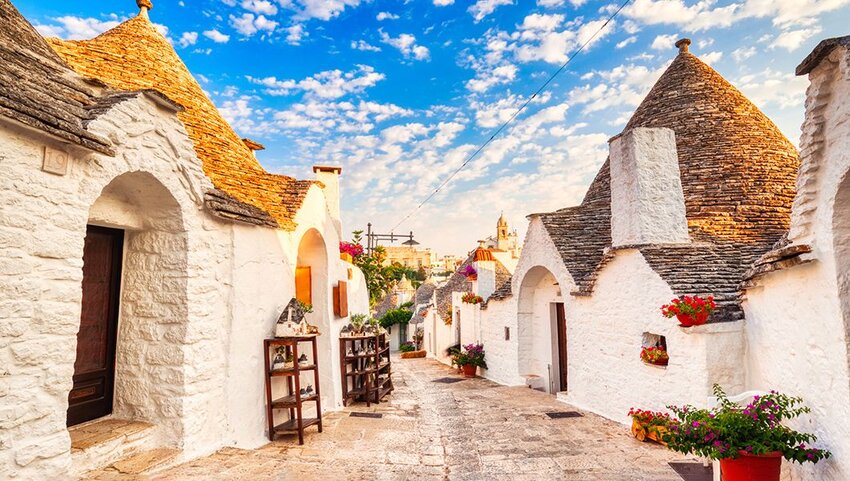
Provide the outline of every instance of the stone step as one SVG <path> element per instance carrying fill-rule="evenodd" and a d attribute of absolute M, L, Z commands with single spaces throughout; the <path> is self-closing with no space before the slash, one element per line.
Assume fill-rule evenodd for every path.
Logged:
<path fill-rule="evenodd" d="M 156 436 L 157 430 L 155 425 L 143 422 L 117 419 L 103 419 L 70 428 L 69 432 L 71 439 L 72 471 L 78 475 L 107 466 L 120 459 L 124 458 L 141 451 L 157 446 Z"/>
<path fill-rule="evenodd" d="M 112 464 L 111 468 L 123 474 L 130 474 L 134 475 L 145 474 L 150 474 L 156 471 L 167 467 L 177 458 L 181 451 L 174 448 L 159 448 L 140 452 L 131 456 L 120 460 Z"/>

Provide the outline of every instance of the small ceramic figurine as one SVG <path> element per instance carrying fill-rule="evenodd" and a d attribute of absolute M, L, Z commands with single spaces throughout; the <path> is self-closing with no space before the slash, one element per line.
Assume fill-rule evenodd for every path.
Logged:
<path fill-rule="evenodd" d="M 305 366 L 309 365 L 309 362 L 307 357 L 306 354 L 302 354 L 298 359 L 299 366 Z"/>
<path fill-rule="evenodd" d="M 342 337 L 346 337 L 350 336 L 351 332 L 351 328 L 350 325 L 346 325 L 341 329 L 340 336 Z"/>
<path fill-rule="evenodd" d="M 284 361 L 283 367 L 286 369 L 290 369 L 294 367 L 294 357 L 292 353 L 291 352 L 286 355 L 285 363 Z"/>
<path fill-rule="evenodd" d="M 308 396 L 313 394 L 314 392 L 314 390 L 311 384 L 308 384 L 308 385 L 305 392 Z"/>
<path fill-rule="evenodd" d="M 284 369 L 286 364 L 285 359 L 285 348 L 282 346 L 275 348 L 275 355 L 273 359 L 272 366 L 272 370 Z"/>
<path fill-rule="evenodd" d="M 304 310 L 294 297 L 288 304 L 279 317 L 275 327 L 275 337 L 291 337 L 299 334 L 300 324 L 304 318 Z"/>
<path fill-rule="evenodd" d="M 351 347 L 350 346 L 346 352 L 346 356 L 350 357 L 354 356 L 354 353 Z"/>
<path fill-rule="evenodd" d="M 301 388 L 299 392 L 302 396 L 303 396 L 307 394 L 306 392 L 306 388 Z"/>

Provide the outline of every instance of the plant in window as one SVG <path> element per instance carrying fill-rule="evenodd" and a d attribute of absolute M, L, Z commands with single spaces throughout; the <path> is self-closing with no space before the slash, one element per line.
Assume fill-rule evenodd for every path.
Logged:
<path fill-rule="evenodd" d="M 710 314 L 717 308 L 713 296 L 710 295 L 704 299 L 699 296 L 686 296 L 679 298 L 672 299 L 670 304 L 666 304 L 661 307 L 662 314 L 668 318 L 676 317 L 682 327 L 688 327 L 705 324 Z"/>
<path fill-rule="evenodd" d="M 648 347 L 643 347 L 640 354 L 640 358 L 645 362 L 650 364 L 662 366 L 666 366 L 669 361 L 669 356 L 665 348 L 661 346 L 652 346 Z"/>

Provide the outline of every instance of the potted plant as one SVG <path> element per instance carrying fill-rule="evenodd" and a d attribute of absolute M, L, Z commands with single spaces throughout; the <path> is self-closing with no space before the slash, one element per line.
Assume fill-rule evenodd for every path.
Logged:
<path fill-rule="evenodd" d="M 409 341 L 402 343 L 399 347 L 399 351 L 403 353 L 413 352 L 416 351 L 416 347 L 414 343 L 410 341 Z"/>
<path fill-rule="evenodd" d="M 470 292 L 463 295 L 461 299 L 463 303 L 472 304 L 474 305 L 483 303 L 484 301 L 482 297 Z"/>
<path fill-rule="evenodd" d="M 365 326 L 369 318 L 366 314 L 353 314 L 350 319 L 350 323 L 352 327 L 352 333 L 357 336 L 362 335 Z"/>
<path fill-rule="evenodd" d="M 355 243 L 343 241 L 339 243 L 340 257 L 341 259 L 350 263 L 353 263 L 355 258 L 363 254 L 364 250 L 362 245 Z"/>
<path fill-rule="evenodd" d="M 640 359 L 646 363 L 661 366 L 667 366 L 669 361 L 669 356 L 665 348 L 661 346 L 650 346 L 641 348 Z"/>
<path fill-rule="evenodd" d="M 477 272 L 475 268 L 471 264 L 467 264 L 461 271 L 461 274 L 465 276 L 469 281 L 473 281 L 477 280 Z"/>
<path fill-rule="evenodd" d="M 662 314 L 668 318 L 676 317 L 682 327 L 689 327 L 705 324 L 710 314 L 717 308 L 713 296 L 709 295 L 705 300 L 699 296 L 685 296 L 681 298 L 672 299 L 670 304 L 666 304 L 661 307 Z"/>
<path fill-rule="evenodd" d="M 720 386 L 714 385 L 714 393 L 718 400 L 718 406 L 713 409 L 696 409 L 691 406 L 678 407 L 670 406 L 676 418 L 663 438 L 669 449 L 686 454 L 693 454 L 719 460 L 722 479 L 726 481 L 776 481 L 780 479 L 781 461 L 783 457 L 792 462 L 816 462 L 831 456 L 831 452 L 808 446 L 817 440 L 816 436 L 796 431 L 785 426 L 782 422 L 810 412 L 799 397 L 792 397 L 773 391 L 763 396 L 755 396 L 745 408 L 729 400 Z"/>
<path fill-rule="evenodd" d="M 458 353 L 454 362 L 460 367 L 465 377 L 471 378 L 476 376 L 477 367 L 487 368 L 485 360 L 485 352 L 482 344 L 469 344 L 464 346 L 462 350 Z"/>
<path fill-rule="evenodd" d="M 666 434 L 671 423 L 670 415 L 666 413 L 631 408 L 628 414 L 633 420 L 631 431 L 636 438 L 641 441 L 648 439 L 667 445 L 662 438 Z"/>

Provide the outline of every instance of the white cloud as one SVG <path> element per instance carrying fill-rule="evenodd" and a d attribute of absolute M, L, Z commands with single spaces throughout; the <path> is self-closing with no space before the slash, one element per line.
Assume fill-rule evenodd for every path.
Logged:
<path fill-rule="evenodd" d="M 244 9 L 248 10 L 257 14 L 268 15 L 272 16 L 277 14 L 278 11 L 276 6 L 268 0 L 244 0 L 241 5 Z"/>
<path fill-rule="evenodd" d="M 289 95 L 296 92 L 303 92 L 310 97 L 326 99 L 335 99 L 353 93 L 359 93 L 383 80 L 386 76 L 375 71 L 373 67 L 366 65 L 358 65 L 356 70 L 345 72 L 338 70 L 324 71 L 301 80 L 280 80 L 275 77 L 256 78 L 248 76 L 249 81 L 267 87 L 266 93 L 273 95 Z"/>
<path fill-rule="evenodd" d="M 351 41 L 351 48 L 354 49 L 364 51 L 380 52 L 381 48 L 370 44 L 363 40 Z"/>
<path fill-rule="evenodd" d="M 394 20 L 399 18 L 399 16 L 395 14 L 393 14 L 389 12 L 381 11 L 383 12 L 379 12 L 376 16 L 377 21 L 389 20 Z"/>
<path fill-rule="evenodd" d="M 676 34 L 668 34 L 666 35 L 660 35 L 656 36 L 651 45 L 651 48 L 657 50 L 670 50 L 674 49 L 675 43 L 680 37 Z"/>
<path fill-rule="evenodd" d="M 181 36 L 178 42 L 181 47 L 185 48 L 191 45 L 196 45 L 198 38 L 198 32 L 184 32 Z"/>
<path fill-rule="evenodd" d="M 700 55 L 700 59 L 705 63 L 709 65 L 713 65 L 721 59 L 723 55 L 723 52 L 718 51 L 715 51 Z"/>
<path fill-rule="evenodd" d="M 43 24 L 34 25 L 40 34 L 47 37 L 56 37 L 69 40 L 73 40 L 90 39 L 120 24 L 121 20 L 117 19 L 107 20 L 102 20 L 94 18 L 85 18 L 73 16 L 64 16 L 51 19 L 58 23 L 49 25 Z"/>
<path fill-rule="evenodd" d="M 204 36 L 217 43 L 226 43 L 230 40 L 230 36 L 222 33 L 216 29 L 205 31 L 203 33 Z"/>
<path fill-rule="evenodd" d="M 774 106 L 783 109 L 801 106 L 805 99 L 805 92 L 809 82 L 805 76 L 799 77 L 790 72 L 786 73 L 776 71 L 768 68 L 760 72 L 741 77 L 734 83 L 749 99 L 759 107 L 763 109 L 770 106 Z"/>
<path fill-rule="evenodd" d="M 637 41 L 637 36 L 633 35 L 621 41 L 616 44 L 616 48 L 619 49 L 623 48 Z"/>
<path fill-rule="evenodd" d="M 413 58 L 417 60 L 428 60 L 430 57 L 430 53 L 429 48 L 416 44 L 416 39 L 414 35 L 404 33 L 394 38 L 382 31 L 380 31 L 381 41 L 397 49 L 403 54 L 405 58 Z"/>
<path fill-rule="evenodd" d="M 282 5 L 285 7 L 295 8 L 298 12 L 295 17 L 296 20 L 318 19 L 327 21 L 338 16 L 348 7 L 356 7 L 360 5 L 361 0 L 296 0 L 295 2 L 288 0 L 282 0 Z"/>
<path fill-rule="evenodd" d="M 433 4 L 436 6 L 446 6 L 450 5 L 454 3 L 454 0 L 433 0 Z"/>
<path fill-rule="evenodd" d="M 491 69 L 486 69 L 479 71 L 476 77 L 467 81 L 466 85 L 467 89 L 473 92 L 480 93 L 485 92 L 493 86 L 510 83 L 515 79 L 518 68 L 511 64 L 507 64 Z"/>
<path fill-rule="evenodd" d="M 287 35 L 286 38 L 287 43 L 294 45 L 299 45 L 304 36 L 308 36 L 308 33 L 304 31 L 304 26 L 301 24 L 296 24 L 286 28 Z"/>
<path fill-rule="evenodd" d="M 532 14 L 525 17 L 522 24 L 519 27 L 520 30 L 552 31 L 558 28 L 564 20 L 564 16 L 560 14 Z"/>
<path fill-rule="evenodd" d="M 495 11 L 500 6 L 513 4 L 513 0 L 477 0 L 476 3 L 469 7 L 468 9 L 477 23 Z"/>
<path fill-rule="evenodd" d="M 773 42 L 770 48 L 783 48 L 790 52 L 796 50 L 801 47 L 804 42 L 813 36 L 821 32 L 821 27 L 812 27 L 797 30 L 785 31 L 779 34 Z"/>
<path fill-rule="evenodd" d="M 231 25 L 242 35 L 248 37 L 252 36 L 258 32 L 263 31 L 271 33 L 277 28 L 278 22 L 268 19 L 263 15 L 254 16 L 252 13 L 245 13 L 238 17 L 231 15 L 229 16 Z"/>
<path fill-rule="evenodd" d="M 737 49 L 732 52 L 732 56 L 736 62 L 741 62 L 755 55 L 757 51 L 755 47 L 742 47 Z"/>

